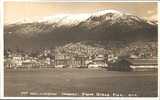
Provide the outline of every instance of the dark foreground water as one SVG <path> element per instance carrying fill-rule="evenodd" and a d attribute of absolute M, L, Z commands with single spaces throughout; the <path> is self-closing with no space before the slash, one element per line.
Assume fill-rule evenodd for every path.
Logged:
<path fill-rule="evenodd" d="M 158 86 L 158 76 L 157 72 L 124 72 L 108 71 L 104 69 L 75 69 L 68 68 L 64 69 L 45 69 L 23 70 L 13 70 L 5 71 L 4 77 L 5 77 L 4 81 L 5 83 L 4 90 L 5 96 L 77 96 L 89 96 L 94 97 L 92 96 L 115 97 L 121 97 L 119 96 L 127 97 L 131 96 L 132 97 L 155 97 L 157 96 Z"/>

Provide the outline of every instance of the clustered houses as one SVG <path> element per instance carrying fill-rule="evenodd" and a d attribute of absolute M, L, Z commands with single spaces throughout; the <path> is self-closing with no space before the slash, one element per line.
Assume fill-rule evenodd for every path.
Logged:
<path fill-rule="evenodd" d="M 54 59 L 48 55 L 47 56 L 46 52 L 35 55 L 27 53 L 15 52 L 13 52 L 7 51 L 5 55 L 4 64 L 6 68 L 16 68 L 14 69 L 19 68 L 38 68 L 45 67 L 49 67 L 53 66 Z"/>
<path fill-rule="evenodd" d="M 13 69 L 22 68 L 63 68 L 67 67 L 72 68 L 106 68 L 110 70 L 131 70 L 129 69 L 138 70 L 153 69 L 157 69 L 158 64 L 157 63 L 157 58 L 153 59 L 154 58 L 147 59 L 149 58 L 139 58 L 139 57 L 135 55 L 131 55 L 127 58 L 121 58 L 116 56 L 111 52 L 104 52 L 106 51 L 102 50 L 101 49 L 102 53 L 98 53 L 86 54 L 86 56 L 84 52 L 84 54 L 78 53 L 80 54 L 74 53 L 77 51 L 75 50 L 74 49 L 75 52 L 67 52 L 62 49 L 63 50 L 58 49 L 57 50 L 52 50 L 42 49 L 41 51 L 28 53 L 20 52 L 5 51 L 5 55 L 4 62 L 5 68 L 15 68 Z M 81 50 L 83 49 L 81 48 L 80 48 Z"/>
<path fill-rule="evenodd" d="M 66 67 L 75 68 L 73 67 L 80 68 L 85 67 L 94 68 L 90 66 L 101 67 L 107 67 L 108 55 L 101 55 L 103 54 L 89 56 L 85 55 L 77 55 L 62 53 L 57 53 L 59 52 L 54 53 L 49 50 L 43 50 L 45 51 L 38 53 L 40 54 L 29 54 L 25 53 L 25 54 L 17 52 L 19 53 L 13 53 L 8 51 L 6 56 L 5 57 L 4 63 L 6 68 L 39 68 L 49 68 L 47 67 L 58 68 Z M 50 55 L 53 53 L 55 55 Z"/>

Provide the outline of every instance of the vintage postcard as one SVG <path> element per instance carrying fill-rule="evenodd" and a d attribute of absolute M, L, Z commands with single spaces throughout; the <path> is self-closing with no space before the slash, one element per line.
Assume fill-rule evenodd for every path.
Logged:
<path fill-rule="evenodd" d="M 13 1 L 5 1 L 4 4 L 4 57 L 4 97 L 107 97 L 158 97 L 158 2 L 41 2 L 23 1 L 19 2 Z"/>

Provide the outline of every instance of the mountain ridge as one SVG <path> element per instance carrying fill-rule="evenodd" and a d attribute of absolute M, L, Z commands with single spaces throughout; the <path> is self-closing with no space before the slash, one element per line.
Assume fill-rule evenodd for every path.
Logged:
<path fill-rule="evenodd" d="M 4 30 L 5 46 L 8 47 L 13 46 L 11 47 L 15 47 L 24 48 L 26 45 L 28 49 L 34 47 L 32 46 L 47 47 L 49 43 L 49 45 L 53 46 L 51 45 L 59 44 L 58 42 L 64 43 L 66 42 L 87 41 L 85 40 L 102 41 L 157 41 L 158 31 L 158 27 L 157 29 L 158 24 L 156 22 L 152 22 L 134 15 L 132 14 L 117 11 L 113 10 L 104 10 L 106 11 L 95 12 L 97 13 L 92 13 L 89 17 L 85 17 L 79 16 L 82 20 L 78 22 L 73 22 L 77 19 L 74 15 L 69 18 L 63 18 L 63 20 L 59 21 L 58 20 L 62 18 L 57 19 L 57 22 L 47 22 L 47 19 L 40 22 L 23 23 L 15 24 L 5 25 Z M 49 21 L 53 20 L 51 16 Z M 72 20 L 74 21 L 69 21 L 73 19 L 71 18 L 76 18 Z M 68 22 L 66 21 L 62 21 L 64 20 L 68 20 Z"/>

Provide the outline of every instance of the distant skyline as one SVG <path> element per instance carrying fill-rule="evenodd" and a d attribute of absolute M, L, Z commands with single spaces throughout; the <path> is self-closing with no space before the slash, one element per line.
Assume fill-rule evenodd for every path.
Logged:
<path fill-rule="evenodd" d="M 4 4 L 4 22 L 7 23 L 13 23 L 18 20 L 21 19 L 25 18 L 40 17 L 53 16 L 59 14 L 70 14 L 89 13 L 93 13 L 99 10 L 110 9 L 119 10 L 124 12 L 131 13 L 135 15 L 149 19 L 155 19 L 157 16 L 157 3 L 149 3 L 145 2 L 137 3 L 139 2 L 130 3 L 124 2 L 126 3 L 115 2 L 111 3 L 107 2 L 24 2 L 6 1 Z"/>

